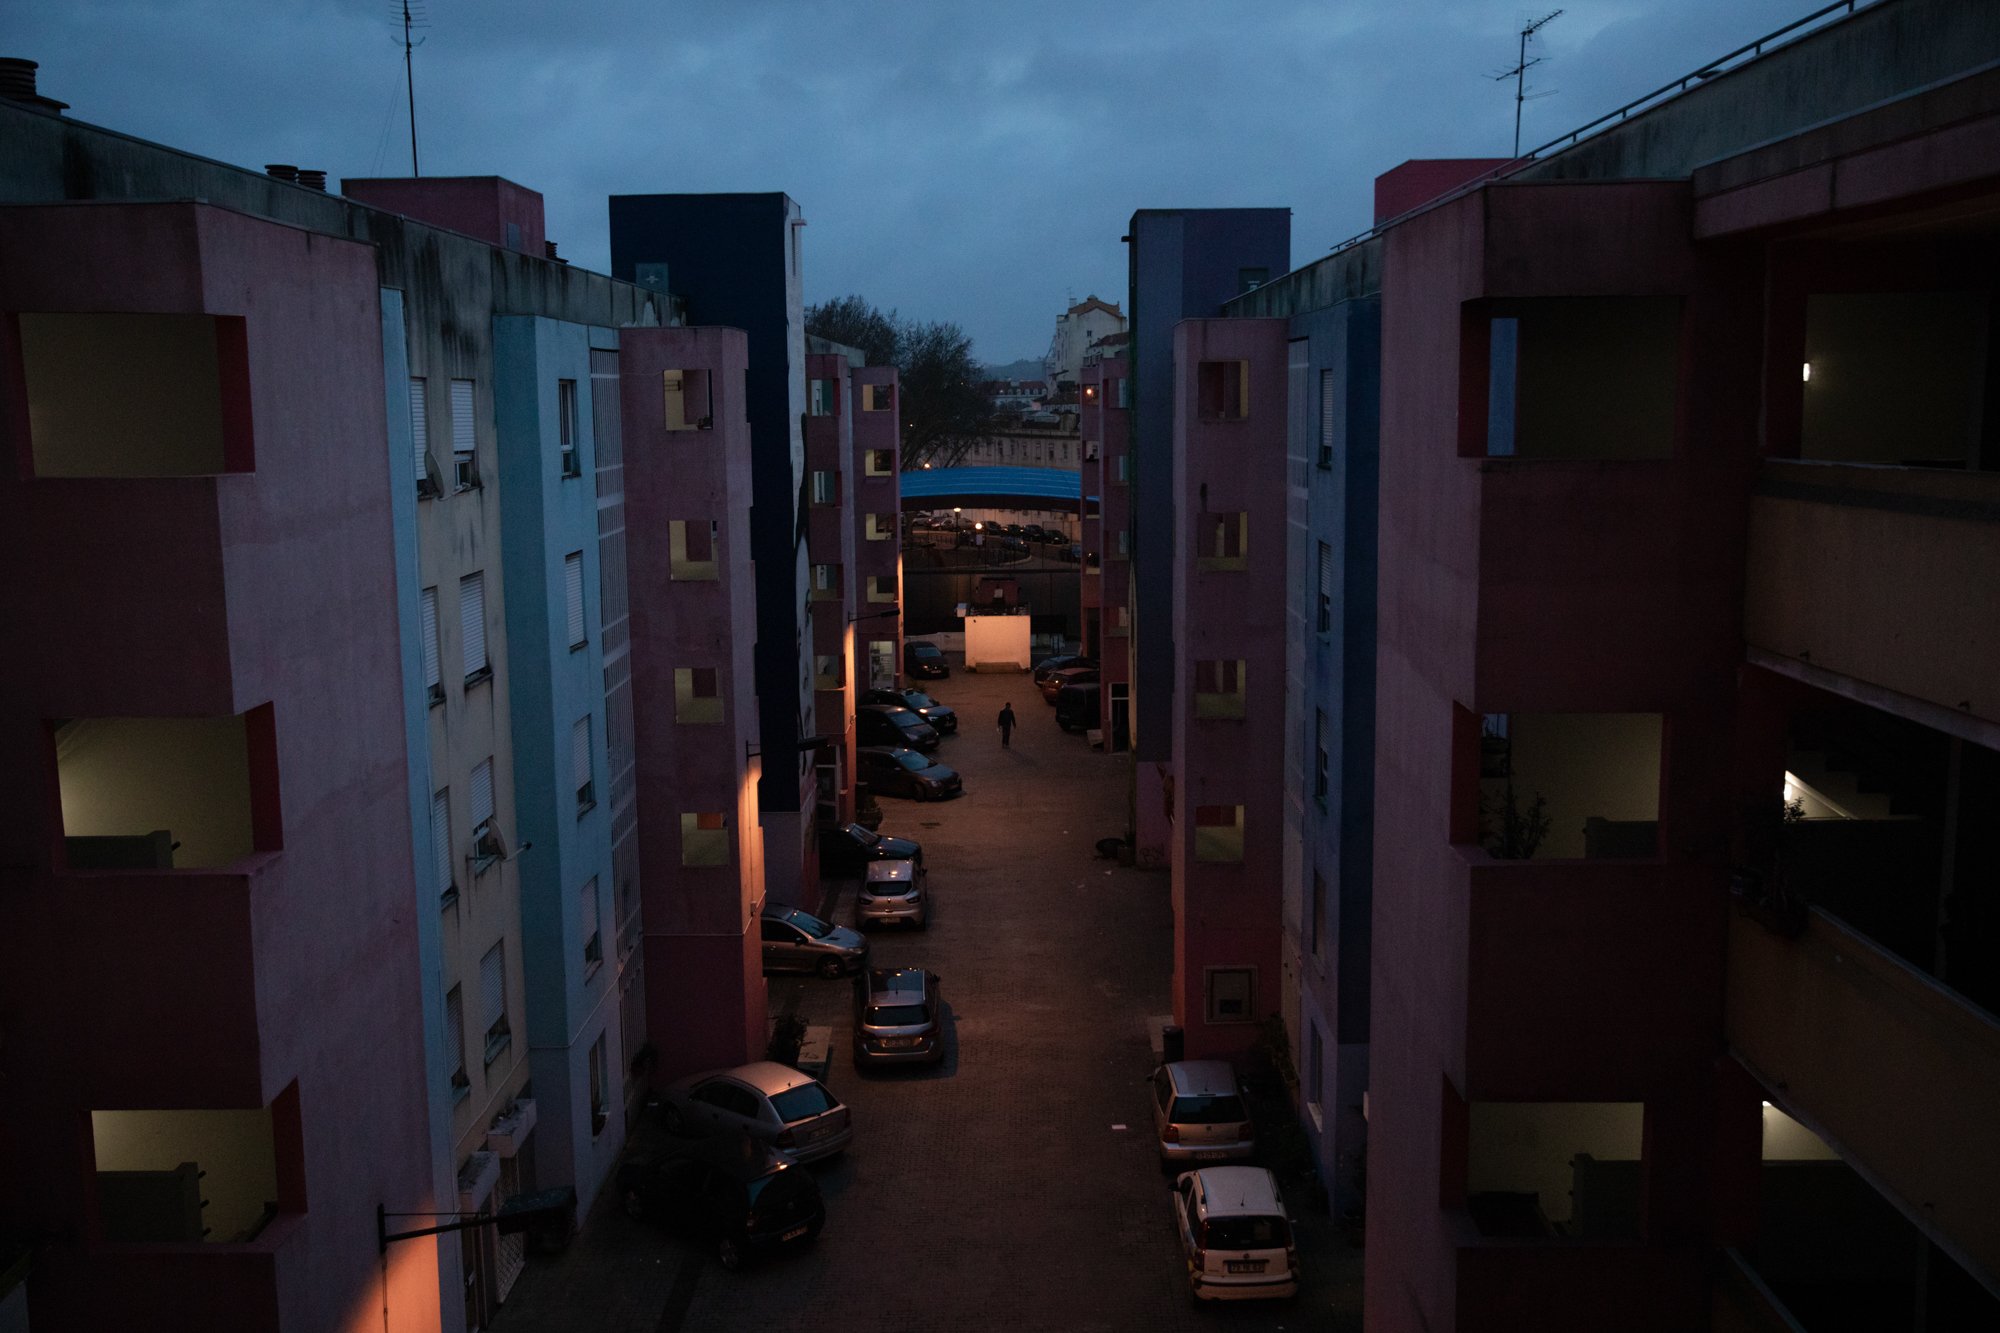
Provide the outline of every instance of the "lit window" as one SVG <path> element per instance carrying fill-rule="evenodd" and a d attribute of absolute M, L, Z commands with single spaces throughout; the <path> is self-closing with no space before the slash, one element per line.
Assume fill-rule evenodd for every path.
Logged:
<path fill-rule="evenodd" d="M 1210 968 L 1206 974 L 1206 1022 L 1213 1024 L 1255 1022 L 1255 992 L 1256 970 L 1252 968 Z"/>
<path fill-rule="evenodd" d="M 1194 818 L 1194 860 L 1204 862 L 1239 862 L 1243 859 L 1244 841 L 1244 811 L 1241 805 L 1197 806 Z"/>
<path fill-rule="evenodd" d="M 724 815 L 719 812 L 684 812 L 681 816 L 682 848 L 681 864 L 687 867 L 726 866 L 729 862 L 729 839 Z"/>

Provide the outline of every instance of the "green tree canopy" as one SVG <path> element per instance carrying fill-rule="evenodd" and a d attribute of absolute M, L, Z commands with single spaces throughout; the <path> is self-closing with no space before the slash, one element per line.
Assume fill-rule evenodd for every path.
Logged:
<path fill-rule="evenodd" d="M 946 321 L 921 322 L 903 319 L 893 310 L 884 313 L 859 295 L 848 295 L 806 309 L 806 332 L 862 351 L 870 364 L 896 366 L 901 384 L 902 467 L 908 469 L 920 468 L 927 462 L 948 466 L 961 458 L 971 442 L 990 432 L 994 421 L 989 401 L 979 390 L 980 370 L 972 355 L 972 341 L 957 324 Z"/>

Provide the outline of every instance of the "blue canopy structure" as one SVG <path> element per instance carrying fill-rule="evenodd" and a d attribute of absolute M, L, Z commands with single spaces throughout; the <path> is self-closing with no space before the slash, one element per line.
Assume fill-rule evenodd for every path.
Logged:
<path fill-rule="evenodd" d="M 1077 471 L 1032 467 L 983 465 L 906 471 L 900 474 L 902 506 L 905 510 L 931 510 L 952 505 L 986 508 L 1074 509 L 1079 501 L 1080 481 Z M 1090 510 L 1096 509 L 1097 497 L 1086 497 Z"/>

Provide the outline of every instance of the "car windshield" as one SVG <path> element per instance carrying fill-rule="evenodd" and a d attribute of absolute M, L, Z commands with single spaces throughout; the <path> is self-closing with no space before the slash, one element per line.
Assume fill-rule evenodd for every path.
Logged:
<path fill-rule="evenodd" d="M 905 751 L 896 755 L 896 760 L 902 767 L 913 772 L 923 771 L 931 766 L 928 760 L 921 755 L 914 752 Z"/>
<path fill-rule="evenodd" d="M 810 1082 L 790 1089 L 771 1097 L 771 1102 L 781 1119 L 787 1124 L 817 1116 L 836 1107 L 838 1103 L 822 1085 L 816 1082 Z"/>
<path fill-rule="evenodd" d="M 794 909 L 783 919 L 814 938 L 823 938 L 830 934 L 833 928 L 830 924 L 801 910 Z"/>
<path fill-rule="evenodd" d="M 870 1005 L 864 1013 L 864 1024 L 873 1027 L 895 1027 L 920 1025 L 928 1021 L 922 1004 L 901 1004 L 897 1005 Z"/>
<path fill-rule="evenodd" d="M 1183 1096 L 1176 1098 L 1171 1118 L 1175 1124 L 1214 1124 L 1240 1122 L 1248 1120 L 1242 1101 L 1236 1095 L 1217 1095 L 1213 1096 Z"/>
<path fill-rule="evenodd" d="M 847 836 L 860 846 L 865 847 L 873 846 L 878 839 L 878 835 L 858 824 L 849 824 L 846 830 Z"/>
<path fill-rule="evenodd" d="M 1254 1250 L 1283 1248 L 1290 1244 L 1289 1226 L 1282 1216 L 1226 1216 L 1208 1218 L 1204 1238 L 1204 1248 L 1226 1250 Z"/>
<path fill-rule="evenodd" d="M 915 644 L 913 648 L 914 657 L 923 658 L 942 657 L 942 651 L 933 645 L 925 644 Z"/>
<path fill-rule="evenodd" d="M 907 705 L 912 708 L 936 707 L 935 701 L 923 692 L 911 690 L 904 693 L 903 698 Z"/>

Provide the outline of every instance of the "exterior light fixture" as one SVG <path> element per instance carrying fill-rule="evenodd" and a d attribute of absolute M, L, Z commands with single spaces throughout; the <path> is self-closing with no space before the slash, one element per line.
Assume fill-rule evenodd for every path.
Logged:
<path fill-rule="evenodd" d="M 1802 382 L 1811 382 L 1813 368 L 1811 361 L 1805 361 L 1802 365 Z"/>

